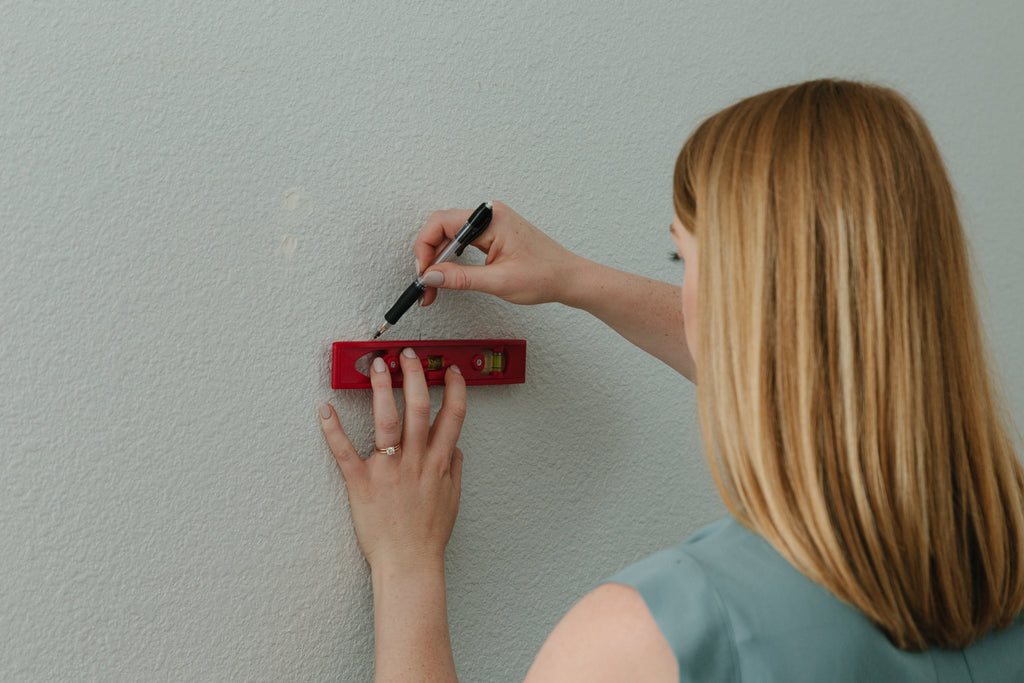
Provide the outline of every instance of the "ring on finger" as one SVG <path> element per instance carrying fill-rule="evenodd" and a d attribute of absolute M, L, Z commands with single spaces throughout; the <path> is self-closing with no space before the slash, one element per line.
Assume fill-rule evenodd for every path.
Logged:
<path fill-rule="evenodd" d="M 401 442 L 392 446 L 384 448 L 375 448 L 374 454 L 387 455 L 394 455 L 398 454 L 401 448 Z"/>

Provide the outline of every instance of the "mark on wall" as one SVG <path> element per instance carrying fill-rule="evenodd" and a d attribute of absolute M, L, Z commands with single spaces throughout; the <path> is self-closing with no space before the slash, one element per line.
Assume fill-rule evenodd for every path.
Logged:
<path fill-rule="evenodd" d="M 312 199 L 302 186 L 287 188 L 283 193 L 283 205 L 287 212 L 286 227 L 290 230 L 283 236 L 278 250 L 288 259 L 291 259 L 297 249 L 298 239 L 294 232 L 296 227 L 312 216 L 313 212 Z"/>
<path fill-rule="evenodd" d="M 297 245 L 297 238 L 291 234 L 285 234 L 280 245 L 280 250 L 285 256 L 290 258 L 295 252 Z"/>
<path fill-rule="evenodd" d="M 301 211 L 308 216 L 312 213 L 311 197 L 305 191 L 303 187 L 292 187 L 284 191 L 284 200 L 285 206 L 289 211 L 296 212 Z"/>

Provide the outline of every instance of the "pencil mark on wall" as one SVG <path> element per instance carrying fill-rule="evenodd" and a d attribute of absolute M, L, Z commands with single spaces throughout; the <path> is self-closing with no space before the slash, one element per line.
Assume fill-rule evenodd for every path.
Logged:
<path fill-rule="evenodd" d="M 292 187 L 284 191 L 284 203 L 286 208 L 292 212 L 298 212 L 307 217 L 312 214 L 312 209 L 311 198 L 302 187 Z"/>
<path fill-rule="evenodd" d="M 280 247 L 280 251 L 288 258 L 292 257 L 297 247 L 297 238 L 291 234 L 286 234 L 283 238 Z"/>
<path fill-rule="evenodd" d="M 279 246 L 279 251 L 289 262 L 297 250 L 298 242 L 298 234 L 301 234 L 303 225 L 312 217 L 314 211 L 312 198 L 301 185 L 285 189 L 282 195 L 282 206 L 285 211 L 284 222 L 284 227 L 286 231 L 282 237 Z"/>

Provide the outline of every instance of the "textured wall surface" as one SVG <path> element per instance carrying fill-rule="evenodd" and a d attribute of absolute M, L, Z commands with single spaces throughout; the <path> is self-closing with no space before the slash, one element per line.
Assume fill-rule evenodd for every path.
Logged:
<path fill-rule="evenodd" d="M 956 3 L 818 0 L 595 2 L 151 2 L 83 0 L 73 3 L 0 2 L 0 478 L 0 680 L 370 680 L 372 669 L 372 621 L 368 574 L 353 537 L 342 480 L 318 430 L 316 405 L 332 399 L 358 447 L 372 445 L 368 392 L 331 392 L 326 354 L 330 341 L 366 338 L 413 272 L 413 235 L 432 210 L 502 199 L 576 251 L 619 267 L 677 282 L 682 274 L 669 260 L 670 169 L 683 139 L 701 118 L 747 94 L 811 77 L 844 76 L 884 82 L 905 91 L 928 119 L 948 161 L 971 237 L 993 349 L 1018 421 L 1024 418 L 1021 309 L 1024 195 L 1022 6 L 1015 0 Z M 466 454 L 463 507 L 449 551 L 450 611 L 456 661 L 464 681 L 519 679 L 557 618 L 601 578 L 654 549 L 675 543 L 723 512 L 702 460 L 693 387 L 583 314 L 553 306 L 519 308 L 470 293 L 448 293 L 435 308 L 407 314 L 390 338 L 521 336 L 530 341 L 527 385 L 473 388 L 461 446 Z"/>

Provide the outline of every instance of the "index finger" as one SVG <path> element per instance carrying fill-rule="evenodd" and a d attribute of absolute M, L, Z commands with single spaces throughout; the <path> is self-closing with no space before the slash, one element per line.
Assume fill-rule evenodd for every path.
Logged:
<path fill-rule="evenodd" d="M 443 211 L 437 211 L 433 213 L 418 234 L 414 247 L 415 256 L 420 266 L 421 273 L 431 264 L 438 253 L 458 232 L 465 224 L 474 211 L 471 210 L 450 209 Z M 485 231 L 471 244 L 486 253 L 493 241 L 493 237 L 490 231 Z"/>
<path fill-rule="evenodd" d="M 322 429 L 328 444 L 347 482 L 361 477 L 364 469 L 361 459 L 342 428 L 336 412 L 329 403 L 322 403 L 319 408 L 319 415 Z"/>

